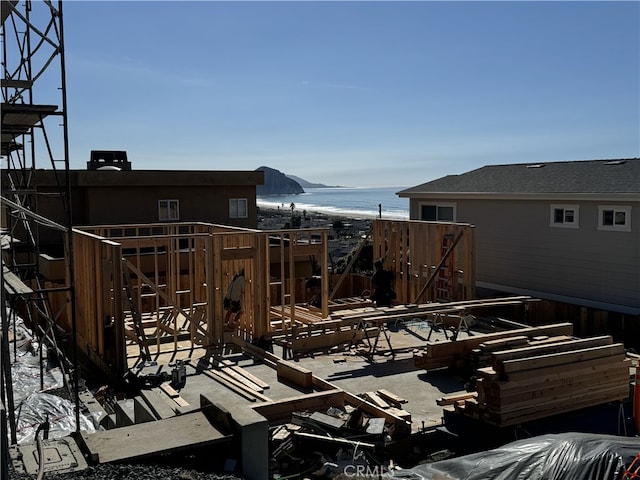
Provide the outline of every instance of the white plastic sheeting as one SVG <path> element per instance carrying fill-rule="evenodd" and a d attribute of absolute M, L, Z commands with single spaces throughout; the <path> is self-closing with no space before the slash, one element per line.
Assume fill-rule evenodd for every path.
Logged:
<path fill-rule="evenodd" d="M 510 443 L 502 447 L 488 451 L 418 466 L 410 469 L 393 472 L 393 478 L 436 480 L 603 480 L 621 480 L 627 467 L 640 452 L 640 438 L 582 433 L 564 433 L 544 435 Z"/>
<path fill-rule="evenodd" d="M 48 420 L 49 424 L 49 438 L 59 438 L 67 436 L 76 431 L 75 407 L 72 402 L 57 396 L 45 393 L 34 393 L 24 400 L 16 410 L 17 416 L 17 435 L 18 445 L 34 441 L 36 432 L 39 426 Z M 93 419 L 81 414 L 80 419 L 80 430 L 90 433 L 97 431 Z"/>
<path fill-rule="evenodd" d="M 16 316 L 15 322 L 10 322 L 9 331 L 13 333 L 15 342 L 12 340 L 9 345 L 13 386 L 14 403 L 17 405 L 33 393 L 60 388 L 64 385 L 62 373 L 58 367 L 49 368 L 47 360 L 46 347 L 43 351 L 43 357 L 42 361 L 44 365 L 42 377 L 42 389 L 41 382 L 39 344 L 24 325 L 23 320 Z"/>
<path fill-rule="evenodd" d="M 49 421 L 49 438 L 60 438 L 75 432 L 76 428 L 75 413 L 75 406 L 71 401 L 44 392 L 49 390 L 58 389 L 64 386 L 62 371 L 57 367 L 50 367 L 48 363 L 45 348 L 42 357 L 43 368 L 41 381 L 41 376 L 39 346 L 37 339 L 33 337 L 21 318 L 17 317 L 10 322 L 9 329 L 13 334 L 13 339 L 10 343 L 10 354 L 16 422 L 16 435 L 18 444 L 24 444 L 35 440 L 34 436 L 40 424 Z M 100 419 L 80 414 L 80 431 L 94 432 L 98 427 Z"/>

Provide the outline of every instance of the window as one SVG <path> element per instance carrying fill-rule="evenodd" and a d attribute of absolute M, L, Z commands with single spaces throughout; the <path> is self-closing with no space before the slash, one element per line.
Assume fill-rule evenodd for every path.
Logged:
<path fill-rule="evenodd" d="M 420 219 L 426 221 L 446 221 L 451 222 L 455 221 L 455 204 L 423 204 L 420 208 Z"/>
<path fill-rule="evenodd" d="M 550 214 L 550 227 L 573 228 L 579 228 L 579 205 L 555 205 L 551 205 Z"/>
<path fill-rule="evenodd" d="M 631 232 L 631 206 L 598 206 L 598 230 L 620 231 Z"/>
<path fill-rule="evenodd" d="M 248 218 L 247 200 L 246 198 L 233 198 L 229 200 L 229 218 Z"/>
<path fill-rule="evenodd" d="M 158 200 L 158 213 L 160 221 L 175 221 L 179 220 L 179 200 Z"/>

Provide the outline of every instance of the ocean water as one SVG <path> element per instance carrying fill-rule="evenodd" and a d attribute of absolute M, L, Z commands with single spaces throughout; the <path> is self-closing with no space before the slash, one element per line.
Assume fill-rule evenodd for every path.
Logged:
<path fill-rule="evenodd" d="M 407 187 L 359 188 L 328 187 L 330 188 L 307 188 L 303 194 L 295 195 L 284 195 L 262 196 L 257 197 L 257 207 L 272 208 L 279 208 L 290 210 L 291 203 L 295 203 L 295 211 L 300 212 L 304 210 L 311 212 L 317 212 L 351 217 L 374 218 L 379 217 L 379 207 L 383 219 L 409 219 L 409 199 L 398 197 L 395 193 Z"/>

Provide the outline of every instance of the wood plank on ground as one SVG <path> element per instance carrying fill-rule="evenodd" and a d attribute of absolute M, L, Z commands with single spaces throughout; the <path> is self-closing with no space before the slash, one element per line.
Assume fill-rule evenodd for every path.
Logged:
<path fill-rule="evenodd" d="M 181 397 L 179 393 L 170 385 L 170 382 L 165 382 L 160 385 L 160 389 L 166 394 L 168 395 L 170 399 L 178 405 L 183 407 L 189 406 L 189 403 Z"/>
<path fill-rule="evenodd" d="M 224 367 L 219 371 L 222 373 L 245 385 L 246 387 L 251 389 L 257 392 L 262 393 L 264 389 L 229 367 Z"/>
<path fill-rule="evenodd" d="M 223 359 L 221 362 L 222 365 L 229 367 L 252 382 L 260 387 L 264 390 L 269 388 L 269 384 L 265 382 L 261 379 L 247 371 L 247 370 L 227 359 Z"/>
<path fill-rule="evenodd" d="M 239 382 L 217 370 L 203 370 L 202 373 L 228 388 L 248 400 L 253 401 L 270 401 L 270 398 L 249 388 L 245 385 Z"/>
<path fill-rule="evenodd" d="M 385 401 L 392 403 L 398 406 L 408 402 L 409 401 L 405 399 L 386 389 L 378 389 L 377 392 Z"/>
<path fill-rule="evenodd" d="M 390 405 L 380 397 L 377 393 L 372 391 L 369 391 L 364 393 L 364 397 L 372 403 L 377 406 L 381 408 L 386 409 L 390 407 Z"/>

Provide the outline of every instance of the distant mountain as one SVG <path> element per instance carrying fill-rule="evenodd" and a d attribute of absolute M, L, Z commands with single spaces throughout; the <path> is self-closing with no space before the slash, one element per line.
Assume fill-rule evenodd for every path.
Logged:
<path fill-rule="evenodd" d="M 256 171 L 264 171 L 264 185 L 257 185 L 256 193 L 258 196 L 277 195 L 300 194 L 305 193 L 303 187 L 296 181 L 278 170 L 264 166 L 256 168 Z"/>
<path fill-rule="evenodd" d="M 313 183 L 303 179 L 294 175 L 287 175 L 288 178 L 292 179 L 298 183 L 304 188 L 330 188 L 330 187 L 324 184 L 318 183 Z"/>

